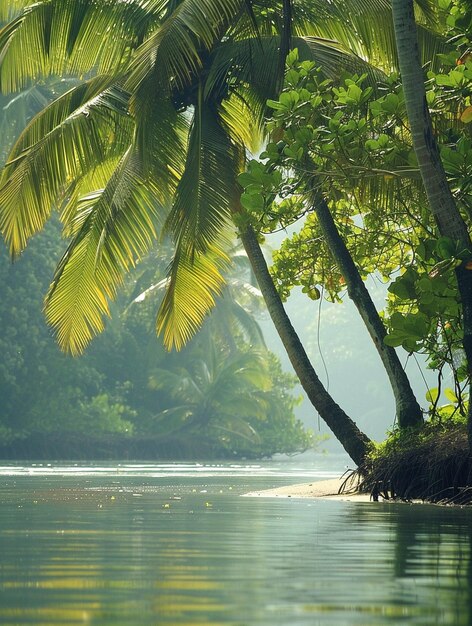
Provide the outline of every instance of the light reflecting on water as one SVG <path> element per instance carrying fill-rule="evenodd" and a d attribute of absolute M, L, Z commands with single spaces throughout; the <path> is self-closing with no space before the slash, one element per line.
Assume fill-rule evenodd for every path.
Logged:
<path fill-rule="evenodd" d="M 472 572 L 471 558 L 472 512 L 467 509 L 294 499 L 242 498 L 244 491 L 337 475 L 317 461 L 311 465 L 302 462 L 257 464 L 189 465 L 184 464 L 100 466 L 7 466 L 0 468 L 0 624 L 64 625 L 77 624 L 142 626 L 155 625 L 329 625 L 438 624 L 464 626 L 471 624 Z"/>

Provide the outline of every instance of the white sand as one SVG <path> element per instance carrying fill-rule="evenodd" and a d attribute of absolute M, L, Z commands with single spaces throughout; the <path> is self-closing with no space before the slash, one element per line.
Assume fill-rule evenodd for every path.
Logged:
<path fill-rule="evenodd" d="M 348 482 L 344 488 L 344 492 L 340 494 L 340 490 L 345 481 L 345 478 L 316 481 L 311 483 L 299 484 L 252 492 L 243 495 L 250 497 L 279 497 L 286 498 L 290 497 L 297 498 L 325 498 L 334 500 L 338 500 L 362 502 L 367 502 L 371 501 L 370 495 L 357 493 L 356 485 Z"/>

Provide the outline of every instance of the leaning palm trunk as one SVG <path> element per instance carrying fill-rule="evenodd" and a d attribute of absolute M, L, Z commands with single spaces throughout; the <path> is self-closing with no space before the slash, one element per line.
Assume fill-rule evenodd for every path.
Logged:
<path fill-rule="evenodd" d="M 402 81 L 407 115 L 411 129 L 413 145 L 432 214 L 436 220 L 440 234 L 459 243 L 460 247 L 472 254 L 472 243 L 465 223 L 461 216 L 450 190 L 434 136 L 425 94 L 424 77 L 419 59 L 416 26 L 413 7 L 413 0 L 392 0 L 392 6 L 399 63 Z M 463 326 L 464 334 L 463 345 L 467 361 L 469 377 L 472 373 L 472 271 L 468 270 L 464 260 L 456 271 L 458 286 L 463 308 Z M 472 402 L 469 402 L 468 428 L 469 446 L 472 450 Z"/>
<path fill-rule="evenodd" d="M 422 412 L 412 390 L 407 376 L 394 349 L 383 342 L 387 333 L 375 306 L 343 239 L 340 235 L 326 201 L 318 191 L 314 188 L 312 195 L 313 208 L 317 216 L 319 225 L 329 249 L 335 260 L 346 283 L 348 295 L 357 308 L 378 352 L 387 374 L 394 394 L 398 424 L 400 428 L 420 426 L 423 422 Z"/>
<path fill-rule="evenodd" d="M 343 411 L 326 390 L 319 379 L 286 313 L 279 295 L 276 289 L 253 229 L 249 226 L 239 234 L 262 293 L 269 313 L 286 350 L 293 367 L 310 401 L 354 462 L 359 466 L 366 457 L 370 442 L 369 438 L 363 433 L 359 429 L 352 419 Z"/>

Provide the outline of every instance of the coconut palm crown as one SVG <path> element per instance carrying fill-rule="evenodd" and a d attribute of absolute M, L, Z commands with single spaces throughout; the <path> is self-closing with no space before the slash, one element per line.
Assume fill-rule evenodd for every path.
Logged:
<path fill-rule="evenodd" d="M 393 48 L 394 37 L 387 0 L 292 1 L 238 0 L 42 0 L 33 3 L 23 0 L 10 0 L 0 10 L 0 20 L 9 20 L 0 32 L 0 93 L 19 91 L 50 76 L 79 77 L 80 83 L 58 97 L 30 121 L 14 145 L 0 178 L 0 228 L 13 258 L 19 255 L 31 237 L 42 228 L 54 209 L 59 211 L 69 243 L 57 269 L 45 301 L 46 318 L 56 331 L 60 346 L 73 354 L 81 353 L 94 334 L 102 330 L 110 305 L 128 270 L 147 254 L 162 232 L 172 232 L 176 253 L 169 268 L 167 292 L 157 316 L 157 329 L 163 333 L 166 346 L 179 348 L 197 330 L 223 284 L 222 272 L 229 261 L 224 252 L 227 226 L 239 204 L 236 176 L 244 167 L 246 150 L 256 150 L 261 140 L 266 99 L 274 96 L 280 83 L 287 43 L 299 48 L 301 58 L 312 58 L 330 75 L 359 66 L 375 77 L 375 72 L 359 55 L 378 57 L 383 49 Z M 424 24 L 435 19 L 427 0 L 420 3 Z M 383 29 L 374 27 L 382 19 Z"/>

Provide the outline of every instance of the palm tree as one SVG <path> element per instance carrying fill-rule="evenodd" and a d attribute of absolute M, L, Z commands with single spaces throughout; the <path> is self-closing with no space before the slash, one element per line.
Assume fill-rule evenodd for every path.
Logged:
<path fill-rule="evenodd" d="M 260 438 L 253 425 L 258 420 L 263 421 L 267 418 L 268 404 L 263 394 L 270 389 L 271 381 L 267 366 L 268 362 L 263 352 L 254 349 L 225 356 L 223 361 L 214 344 L 212 348 L 205 354 L 205 358 L 194 358 L 185 366 L 174 370 L 164 369 L 157 369 L 152 373 L 149 383 L 152 390 L 170 390 L 170 407 L 159 412 L 155 417 L 156 426 L 161 434 L 205 434 L 206 430 L 219 431 L 227 436 L 235 436 L 246 440 L 253 444 L 260 444 Z"/>
<path fill-rule="evenodd" d="M 95 332 L 99 332 L 126 271 L 148 251 L 163 225 L 175 235 L 176 253 L 169 274 L 169 287 L 156 322 L 168 345 L 181 346 L 198 327 L 222 285 L 222 271 L 228 261 L 222 251 L 221 228 L 236 214 L 243 242 L 254 267 L 264 267 L 252 230 L 241 223 L 235 174 L 243 167 L 246 148 L 256 145 L 266 101 L 280 84 L 283 56 L 289 46 L 292 17 L 294 34 L 291 43 L 331 72 L 338 72 L 340 62 L 349 67 L 363 65 L 360 59 L 320 37 L 324 23 L 326 33 L 360 48 L 370 40 L 372 50 L 380 50 L 379 42 L 393 39 L 387 21 L 380 37 L 369 18 L 380 5 L 374 0 L 326 6 L 323 2 L 301 3 L 297 12 L 288 0 L 279 5 L 247 0 L 135 0 L 124 3 L 90 0 L 45 0 L 32 4 L 18 0 L 10 6 L 25 7 L 0 32 L 0 89 L 5 92 L 26 86 L 29 80 L 49 74 L 82 74 L 87 79 L 51 104 L 24 131 L 12 151 L 2 177 L 0 227 L 14 257 L 22 251 L 29 237 L 42 228 L 53 207 L 60 209 L 70 244 L 58 268 L 46 300 L 46 313 L 62 347 L 73 353 L 81 352 Z M 345 439 L 345 426 L 354 439 L 346 446 L 357 463 L 364 457 L 369 442 L 322 388 L 298 342 L 291 341 L 296 354 L 291 358 L 301 379 L 314 388 L 309 394 L 332 429 Z M 279 332 L 291 337 L 293 331 L 274 290 L 260 285 L 265 297 L 273 298 L 269 310 L 277 312 Z M 345 24 L 346 6 L 350 6 L 351 24 Z M 313 14 L 322 17 L 313 28 Z M 257 279 L 264 281 L 264 270 Z"/>
<path fill-rule="evenodd" d="M 222 285 L 221 270 L 227 263 L 218 240 L 221 227 L 237 209 L 239 192 L 233 175 L 244 163 L 244 147 L 250 147 L 260 125 L 266 99 L 280 84 L 284 57 L 290 45 L 292 16 L 294 24 L 294 42 L 307 56 L 315 57 L 329 71 L 337 71 L 340 60 L 350 68 L 361 61 L 318 36 L 323 33 L 343 39 L 356 48 L 376 53 L 393 38 L 389 20 L 381 31 L 373 29 L 369 14 L 380 5 L 374 0 L 327 7 L 324 3 L 305 3 L 293 15 L 290 1 L 284 0 L 279 8 L 247 0 L 180 1 L 157 0 L 120 3 L 47 0 L 31 5 L 23 0 L 15 0 L 0 17 L 26 6 L 0 33 L 1 59 L 0 84 L 3 91 L 25 85 L 29 78 L 52 73 L 89 73 L 90 79 L 55 102 L 27 127 L 11 154 L 3 177 L 1 226 L 13 256 L 21 251 L 29 237 L 42 227 L 53 205 L 61 209 L 66 232 L 72 239 L 51 286 L 46 303 L 47 320 L 56 328 L 60 345 L 74 353 L 82 351 L 92 335 L 103 327 L 103 315 L 109 314 L 109 304 L 129 267 L 151 247 L 164 212 L 171 206 L 165 224 L 174 234 L 178 248 L 170 271 L 169 288 L 158 317 L 158 330 L 163 330 L 166 343 L 180 347 L 198 327 Z M 248 253 L 255 255 L 251 229 L 240 229 Z M 309 371 L 300 375 L 317 386 L 316 398 L 327 395 Z M 190 307 L 186 296 L 189 285 L 194 296 Z M 360 448 L 365 449 L 366 438 L 361 437 Z M 323 17 L 314 28 L 314 16 Z M 349 9 L 350 25 L 344 20 Z M 280 332 L 292 332 L 290 325 Z M 313 35 L 300 37 L 302 31 Z"/>
<path fill-rule="evenodd" d="M 456 270 L 456 274 L 463 312 L 463 345 L 468 367 L 469 376 L 472 381 L 472 272 L 467 268 L 472 256 L 472 244 L 468 229 L 450 190 L 435 138 L 425 94 L 424 77 L 418 53 L 418 39 L 413 4 L 412 0 L 392 0 L 392 7 L 399 62 L 407 115 L 411 130 L 413 144 L 431 212 L 436 221 L 440 234 L 456 242 L 463 258 Z M 468 427 L 469 445 L 472 450 L 472 401 L 469 405 Z"/>
<path fill-rule="evenodd" d="M 267 96 L 272 95 L 280 78 L 278 9 L 258 28 L 258 13 L 266 4 L 239 0 L 171 1 L 161 0 L 112 3 L 87 0 L 45 0 L 25 8 L 0 34 L 0 85 L 2 92 L 23 87 L 30 78 L 51 73 L 82 73 L 91 77 L 48 106 L 25 130 L 13 150 L 2 177 L 0 227 L 14 257 L 21 252 L 29 237 L 43 226 L 53 206 L 60 209 L 70 243 L 57 271 L 46 300 L 46 317 L 56 329 L 60 345 L 75 354 L 83 350 L 92 335 L 103 327 L 103 315 L 109 314 L 109 299 L 113 299 L 126 271 L 150 248 L 166 214 L 166 227 L 174 233 L 177 247 L 169 278 L 169 287 L 157 321 L 168 345 L 181 346 L 196 329 L 222 286 L 221 270 L 227 262 L 219 240 L 221 227 L 229 220 L 240 195 L 234 177 L 244 164 L 244 147 L 250 147 L 260 127 Z M 328 68 L 344 57 L 351 63 L 358 60 L 312 36 L 296 40 L 306 53 L 317 56 Z M 366 453 L 368 439 L 356 430 L 354 435 L 359 439 L 354 459 L 358 463 Z M 243 234 L 243 240 L 251 237 L 251 230 Z M 312 369 L 302 378 L 313 378 Z"/>

